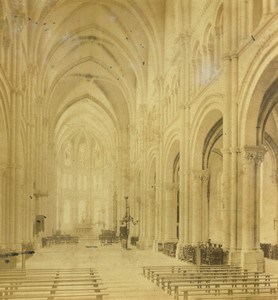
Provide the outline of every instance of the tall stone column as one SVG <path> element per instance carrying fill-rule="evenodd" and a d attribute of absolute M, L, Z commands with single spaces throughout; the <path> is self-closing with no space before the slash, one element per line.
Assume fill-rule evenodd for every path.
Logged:
<path fill-rule="evenodd" d="M 263 253 L 260 249 L 260 167 L 266 151 L 264 147 L 259 146 L 251 147 L 245 146 L 242 152 L 243 158 L 243 174 L 242 207 L 242 251 L 243 249 L 242 258 L 242 263 L 244 267 L 253 270 L 260 271 L 264 271 L 264 262 Z"/>
<path fill-rule="evenodd" d="M 153 250 L 158 250 L 158 244 L 162 242 L 164 238 L 164 228 L 163 221 L 164 223 L 163 206 L 163 200 L 164 196 L 163 189 L 163 167 L 164 155 L 163 138 L 162 134 L 164 125 L 163 120 L 163 105 L 161 105 L 161 101 L 163 97 L 164 85 L 164 78 L 158 75 L 154 83 L 156 85 L 157 93 L 157 106 L 158 110 L 157 114 L 158 122 L 158 127 L 156 132 L 157 140 L 157 157 L 156 164 L 157 162 L 156 171 L 157 171 L 156 176 L 156 195 L 155 193 L 156 201 L 156 222 L 155 227 L 156 225 L 155 237 L 153 245 Z"/>
<path fill-rule="evenodd" d="M 150 189 L 147 191 L 147 195 L 146 212 L 147 219 L 146 242 L 146 246 L 148 249 L 151 245 L 152 246 L 155 234 L 155 193 L 154 189 Z"/>
<path fill-rule="evenodd" d="M 209 175 L 208 170 L 204 170 L 201 179 L 202 186 L 201 205 L 201 241 L 204 242 L 208 241 L 209 235 L 209 217 L 208 194 L 208 187 Z"/>
<path fill-rule="evenodd" d="M 191 227 L 191 242 L 193 245 L 197 245 L 201 240 L 201 226 L 200 222 L 201 216 L 201 196 L 202 192 L 201 190 L 202 186 L 201 181 L 202 172 L 198 171 L 194 171 L 192 175 L 193 175 L 193 180 L 192 195 L 192 202 L 191 206 L 192 210 Z"/>
<path fill-rule="evenodd" d="M 201 242 L 206 242 L 208 238 L 208 205 L 207 192 L 208 172 L 203 170 L 198 171 L 193 171 L 193 184 L 192 203 L 191 208 L 192 206 L 192 218 L 191 229 L 192 235 L 191 242 L 194 246 Z"/>
<path fill-rule="evenodd" d="M 274 222 L 274 226 L 276 238 L 275 237 L 276 243 L 277 245 L 278 243 L 278 228 L 277 224 L 278 216 L 278 201 L 276 201 L 276 212 Z M 272 180 L 275 185 L 276 189 L 276 193 L 278 194 L 278 170 L 275 170 L 272 176 Z M 276 161 L 278 157 L 278 156 L 276 156 Z"/>
<path fill-rule="evenodd" d="M 176 199 L 176 194 L 177 188 L 176 184 L 170 182 L 164 184 L 164 196 L 165 194 L 164 201 L 164 241 L 167 242 L 171 241 L 175 241 L 177 240 L 176 229 L 176 214 L 174 210 L 175 209 Z"/>
<path fill-rule="evenodd" d="M 7 241 L 7 229 L 9 222 L 9 218 L 7 212 L 7 207 L 9 204 L 9 203 L 6 196 L 6 168 L 1 168 L 0 171 L 0 205 L 1 203 L 0 208 L 1 224 L 0 229 L 1 227 L 0 235 L 1 233 L 0 242 L 1 244 L 5 244 Z"/>
<path fill-rule="evenodd" d="M 238 158 L 239 154 L 238 143 L 238 105 L 237 101 L 238 89 L 238 42 L 239 30 L 238 25 L 239 21 L 239 5 L 238 1 L 232 1 L 231 4 L 231 50 L 232 48 L 231 55 L 230 66 L 231 64 L 230 73 L 230 85 L 231 87 L 230 100 L 231 105 L 229 121 L 230 120 L 231 141 L 230 154 L 231 159 L 230 172 L 230 254 L 229 259 L 231 264 L 236 265 L 240 265 L 240 251 L 238 251 L 239 244 L 238 243 L 238 230 L 239 222 L 238 224 L 239 199 L 238 190 L 239 192 L 238 175 Z"/>

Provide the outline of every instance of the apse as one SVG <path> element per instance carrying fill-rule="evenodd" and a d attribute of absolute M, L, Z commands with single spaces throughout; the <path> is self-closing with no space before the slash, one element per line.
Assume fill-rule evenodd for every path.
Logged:
<path fill-rule="evenodd" d="M 116 148 L 116 137 L 114 125 L 109 115 L 97 104 L 93 100 L 87 99 L 83 99 L 73 104 L 65 110 L 56 124 L 55 133 L 56 163 L 54 172 L 56 175 L 56 199 L 57 229 L 66 234 L 74 234 L 83 237 L 97 238 L 102 230 L 110 230 L 115 229 L 116 223 L 116 216 L 114 212 L 113 196 L 115 192 L 115 170 L 116 166 L 114 153 Z"/>

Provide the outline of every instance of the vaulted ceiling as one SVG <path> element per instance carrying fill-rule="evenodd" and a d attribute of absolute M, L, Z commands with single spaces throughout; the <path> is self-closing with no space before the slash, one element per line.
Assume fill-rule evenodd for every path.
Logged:
<path fill-rule="evenodd" d="M 36 63 L 38 72 L 38 92 L 47 103 L 46 108 L 57 140 L 60 145 L 77 130 L 84 127 L 97 140 L 108 143 L 117 144 L 121 130 L 128 127 L 135 115 L 136 107 L 146 99 L 147 91 L 147 81 L 150 77 L 159 72 L 164 18 L 164 0 L 39 0 L 29 0 L 27 11 L 28 52 L 29 60 Z"/>

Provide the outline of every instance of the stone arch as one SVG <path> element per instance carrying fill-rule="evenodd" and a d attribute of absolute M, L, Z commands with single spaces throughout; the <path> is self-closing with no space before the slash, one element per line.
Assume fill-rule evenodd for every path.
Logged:
<path fill-rule="evenodd" d="M 245 91 L 242 91 L 240 99 L 244 99 L 240 104 L 240 128 L 243 129 L 240 138 L 242 149 L 241 153 L 242 161 L 242 170 L 240 179 L 242 180 L 242 224 L 248 220 L 242 227 L 242 247 L 244 251 L 243 260 L 243 265 L 259 270 L 263 269 L 264 260 L 262 252 L 260 249 L 261 233 L 261 221 L 262 213 L 261 209 L 262 205 L 262 194 L 264 190 L 264 174 L 267 170 L 265 168 L 264 157 L 267 165 L 269 154 L 266 155 L 267 150 L 269 151 L 270 144 L 265 138 L 266 127 L 272 113 L 277 109 L 278 99 L 276 90 L 278 75 L 277 69 L 278 61 L 277 51 L 273 51 L 272 45 L 267 44 L 267 47 L 262 47 L 261 53 L 257 53 L 257 57 L 246 76 L 248 78 Z M 277 37 L 273 43 L 277 45 Z M 250 229 L 254 227 L 254 234 Z M 277 121 L 275 126 L 277 132 Z M 253 249 L 251 253 L 249 249 Z"/>
<path fill-rule="evenodd" d="M 202 168 L 204 169 L 208 168 L 209 163 L 209 159 L 211 154 L 213 150 L 213 147 L 218 140 L 222 137 L 223 133 L 223 119 L 221 118 L 215 123 L 209 132 L 204 141 L 203 151 L 202 156 L 203 154 L 202 163 Z"/>
<path fill-rule="evenodd" d="M 223 39 L 224 41 L 223 34 L 223 3 L 222 0 L 220 4 L 218 7 L 217 12 L 215 18 L 215 23 L 214 21 L 215 27 L 215 36 L 216 40 L 215 47 L 215 55 L 217 68 L 221 67 L 220 66 L 221 59 L 223 55 Z"/>
<path fill-rule="evenodd" d="M 195 92 L 197 92 L 201 87 L 203 83 L 204 79 L 204 75 L 202 71 L 203 69 L 203 60 L 202 51 L 200 43 L 200 41 L 197 41 L 194 46 L 193 51 L 193 62 L 194 74 L 194 78 Z"/>
<path fill-rule="evenodd" d="M 164 178 L 165 182 L 169 182 L 173 183 L 173 171 L 175 160 L 177 156 L 180 152 L 180 142 L 178 136 L 179 135 L 175 133 L 168 139 L 168 143 L 166 143 L 165 162 L 164 174 Z"/>
<path fill-rule="evenodd" d="M 191 150 L 192 156 L 190 169 L 192 170 L 191 209 L 192 220 L 191 233 L 191 240 L 192 244 L 197 244 L 200 242 L 207 242 L 210 233 L 209 226 L 211 222 L 209 219 L 210 208 L 209 199 L 209 191 L 214 178 L 214 176 L 210 182 L 210 176 L 209 161 L 212 156 L 212 149 L 222 135 L 221 131 L 223 115 L 219 101 L 219 97 L 212 96 L 207 99 L 207 105 L 201 106 L 197 112 L 195 121 L 192 125 L 192 146 Z"/>
<path fill-rule="evenodd" d="M 239 126 L 241 129 L 240 143 L 242 147 L 245 145 L 257 145 L 262 139 L 262 135 L 258 136 L 258 132 L 261 132 L 262 127 L 257 131 L 258 119 L 260 127 L 267 116 L 265 112 L 259 118 L 263 98 L 269 100 L 272 97 L 271 103 L 265 99 L 264 106 L 268 106 L 268 111 L 271 111 L 269 105 L 273 104 L 276 98 L 275 93 L 275 83 L 278 76 L 277 68 L 274 67 L 278 64 L 278 56 L 276 51 L 271 51 L 272 49 L 276 49 L 278 46 L 278 35 L 276 34 L 275 38 L 268 43 L 266 43 L 255 57 L 251 64 L 249 69 L 243 81 L 246 83 L 240 91 L 239 96 Z"/>
<path fill-rule="evenodd" d="M 202 196 L 203 200 L 203 204 L 202 208 L 205 210 L 202 214 L 205 221 L 207 221 L 207 225 L 203 230 L 207 232 L 202 236 L 203 241 L 210 239 L 213 243 L 222 244 L 223 242 L 222 238 L 223 234 L 222 230 L 223 218 L 223 194 L 222 190 L 223 166 L 223 156 L 221 151 L 223 147 L 223 119 L 221 118 L 211 127 L 206 137 L 203 145 L 203 149 L 202 170 L 206 170 L 205 174 L 207 177 L 202 184 L 204 192 Z"/>
<path fill-rule="evenodd" d="M 257 123 L 257 127 L 256 125 L 257 131 L 256 144 L 259 145 L 264 143 L 264 136 L 266 123 L 270 114 L 278 103 L 278 92 L 277 90 L 278 78 L 277 78 L 266 91 L 263 97 L 262 102 L 260 106 L 258 118 Z"/>
<path fill-rule="evenodd" d="M 196 113 L 196 117 L 192 125 L 192 131 L 191 129 L 192 134 L 191 138 L 192 142 L 192 146 L 191 153 L 194 153 L 194 157 L 192 158 L 191 165 L 192 170 L 197 169 L 202 169 L 204 165 L 205 167 L 204 158 L 209 156 L 208 155 L 204 156 L 203 151 L 204 144 L 207 136 L 210 130 L 223 117 L 221 104 L 219 100 L 222 98 L 218 95 L 213 95 L 204 101 L 208 101 L 207 105 L 202 106 Z"/>
<path fill-rule="evenodd" d="M 204 53 L 204 71 L 206 74 L 206 80 L 209 80 L 214 71 L 215 67 L 215 46 L 214 35 L 212 32 L 212 25 L 210 22 L 206 27 L 203 37 Z"/>

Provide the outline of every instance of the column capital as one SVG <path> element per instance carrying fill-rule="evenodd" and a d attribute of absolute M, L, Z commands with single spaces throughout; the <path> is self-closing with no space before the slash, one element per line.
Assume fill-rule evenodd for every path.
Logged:
<path fill-rule="evenodd" d="M 266 148 L 263 146 L 245 146 L 242 150 L 242 152 L 244 156 L 244 160 L 249 163 L 254 162 L 257 164 L 259 164 L 263 161 L 265 153 L 267 152 Z"/>
<path fill-rule="evenodd" d="M 240 148 L 238 147 L 231 147 L 230 150 L 231 155 L 233 153 L 240 153 Z"/>
<path fill-rule="evenodd" d="M 230 154 L 231 154 L 231 148 L 222 148 L 221 151 L 223 155 Z"/>
<path fill-rule="evenodd" d="M 202 181 L 200 182 L 204 182 L 208 181 L 209 177 L 209 171 L 207 170 L 194 170 L 193 172 L 192 170 L 193 179 L 197 181 L 198 180 Z"/>

